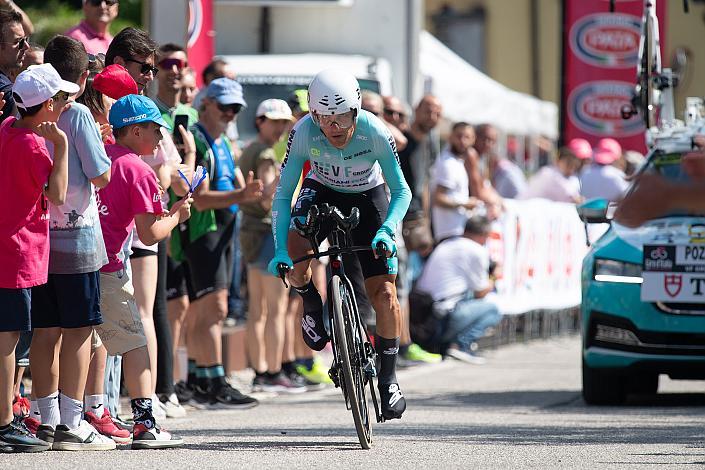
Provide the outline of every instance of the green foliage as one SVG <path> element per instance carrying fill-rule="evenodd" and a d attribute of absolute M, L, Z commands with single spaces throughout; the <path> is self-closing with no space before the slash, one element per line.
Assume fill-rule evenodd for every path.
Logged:
<path fill-rule="evenodd" d="M 80 7 L 81 2 L 61 0 L 28 0 L 16 2 L 27 12 L 35 27 L 35 32 L 32 36 L 32 42 L 44 46 L 54 35 L 62 33 L 79 23 L 84 16 Z M 142 27 L 142 6 L 143 0 L 120 0 L 118 18 L 111 24 L 110 32 L 114 35 L 125 27 L 131 26 Z"/>

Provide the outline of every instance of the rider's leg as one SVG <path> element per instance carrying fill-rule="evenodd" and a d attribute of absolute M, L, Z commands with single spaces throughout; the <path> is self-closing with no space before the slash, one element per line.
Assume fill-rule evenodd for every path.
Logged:
<path fill-rule="evenodd" d="M 303 339 L 311 349 L 318 351 L 322 350 L 328 342 L 329 337 L 325 329 L 323 315 L 323 303 L 320 295 L 312 280 L 312 272 L 310 268 L 311 260 L 295 264 L 289 275 L 289 281 L 294 289 L 301 295 L 304 305 L 304 313 L 302 323 Z M 313 252 L 310 245 L 309 241 L 302 237 L 296 232 L 290 231 L 288 239 L 288 250 L 291 258 L 295 259 Z"/>
<path fill-rule="evenodd" d="M 396 295 L 395 274 L 385 274 L 369 277 L 365 282 L 368 295 L 377 314 L 377 334 L 378 340 L 377 349 L 380 353 L 380 370 L 378 374 L 378 385 L 382 407 L 382 413 L 386 419 L 400 418 L 406 407 L 406 402 L 397 382 L 396 369 L 401 330 L 401 318 L 400 305 Z"/>

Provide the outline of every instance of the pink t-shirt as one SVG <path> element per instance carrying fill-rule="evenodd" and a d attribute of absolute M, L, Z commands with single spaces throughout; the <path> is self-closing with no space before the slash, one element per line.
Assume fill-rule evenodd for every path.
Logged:
<path fill-rule="evenodd" d="M 109 33 L 101 35 L 93 29 L 83 20 L 76 26 L 70 29 L 66 32 L 64 34 L 83 43 L 87 53 L 96 55 L 101 53 L 105 55 L 113 38 Z"/>
<path fill-rule="evenodd" d="M 0 186 L 4 195 L 0 198 L 0 280 L 0 288 L 15 289 L 33 287 L 47 282 L 49 255 L 49 223 L 48 202 L 43 193 L 43 188 L 47 182 L 53 166 L 44 138 L 27 129 L 10 127 L 17 121 L 14 117 L 8 117 L 0 127 Z"/>
<path fill-rule="evenodd" d="M 159 187 L 154 171 L 137 155 L 127 148 L 120 145 L 106 145 L 106 151 L 112 162 L 111 169 L 111 181 L 106 187 L 97 191 L 97 200 L 102 230 L 108 257 L 108 264 L 101 269 L 102 272 L 114 272 L 123 268 L 123 261 L 120 254 L 130 232 L 135 224 L 134 219 L 136 215 L 147 213 L 159 215 L 163 212 Z"/>

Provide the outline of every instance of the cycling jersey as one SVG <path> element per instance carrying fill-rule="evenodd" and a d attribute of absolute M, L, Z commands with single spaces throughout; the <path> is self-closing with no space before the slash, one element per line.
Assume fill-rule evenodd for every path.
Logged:
<path fill-rule="evenodd" d="M 392 234 L 405 214 L 412 196 L 401 170 L 394 139 L 382 121 L 367 111 L 361 110 L 351 139 L 344 149 L 339 149 L 330 144 L 328 140 L 309 115 L 301 119 L 291 131 L 288 139 L 286 155 L 281 167 L 281 177 L 274 199 L 272 209 L 272 222 L 276 249 L 286 249 L 290 219 L 291 201 L 305 161 L 310 160 L 312 168 L 306 177 L 337 191 L 345 193 L 360 193 L 376 187 L 386 182 L 390 188 L 391 199 L 386 219 L 383 224 Z"/>

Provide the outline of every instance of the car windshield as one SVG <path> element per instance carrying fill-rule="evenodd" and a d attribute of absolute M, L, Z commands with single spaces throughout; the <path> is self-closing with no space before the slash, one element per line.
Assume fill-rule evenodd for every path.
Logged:
<path fill-rule="evenodd" d="M 255 123 L 255 114 L 258 104 L 266 99 L 275 98 L 287 101 L 296 89 L 306 89 L 313 77 L 270 77 L 242 75 L 237 77 L 237 81 L 241 83 L 247 107 L 242 109 L 237 118 L 237 124 L 240 142 L 245 145 L 254 139 L 257 134 Z M 374 80 L 358 79 L 362 89 L 367 89 L 379 93 L 379 82 Z"/>
<path fill-rule="evenodd" d="M 684 184 L 690 183 L 692 179 L 685 170 L 682 164 L 682 160 L 685 153 L 664 153 L 658 154 L 649 160 L 645 169 L 645 173 L 656 173 L 673 182 Z M 681 210 L 668 214 L 671 216 L 682 216 L 705 215 L 705 213 L 694 213 Z"/>

